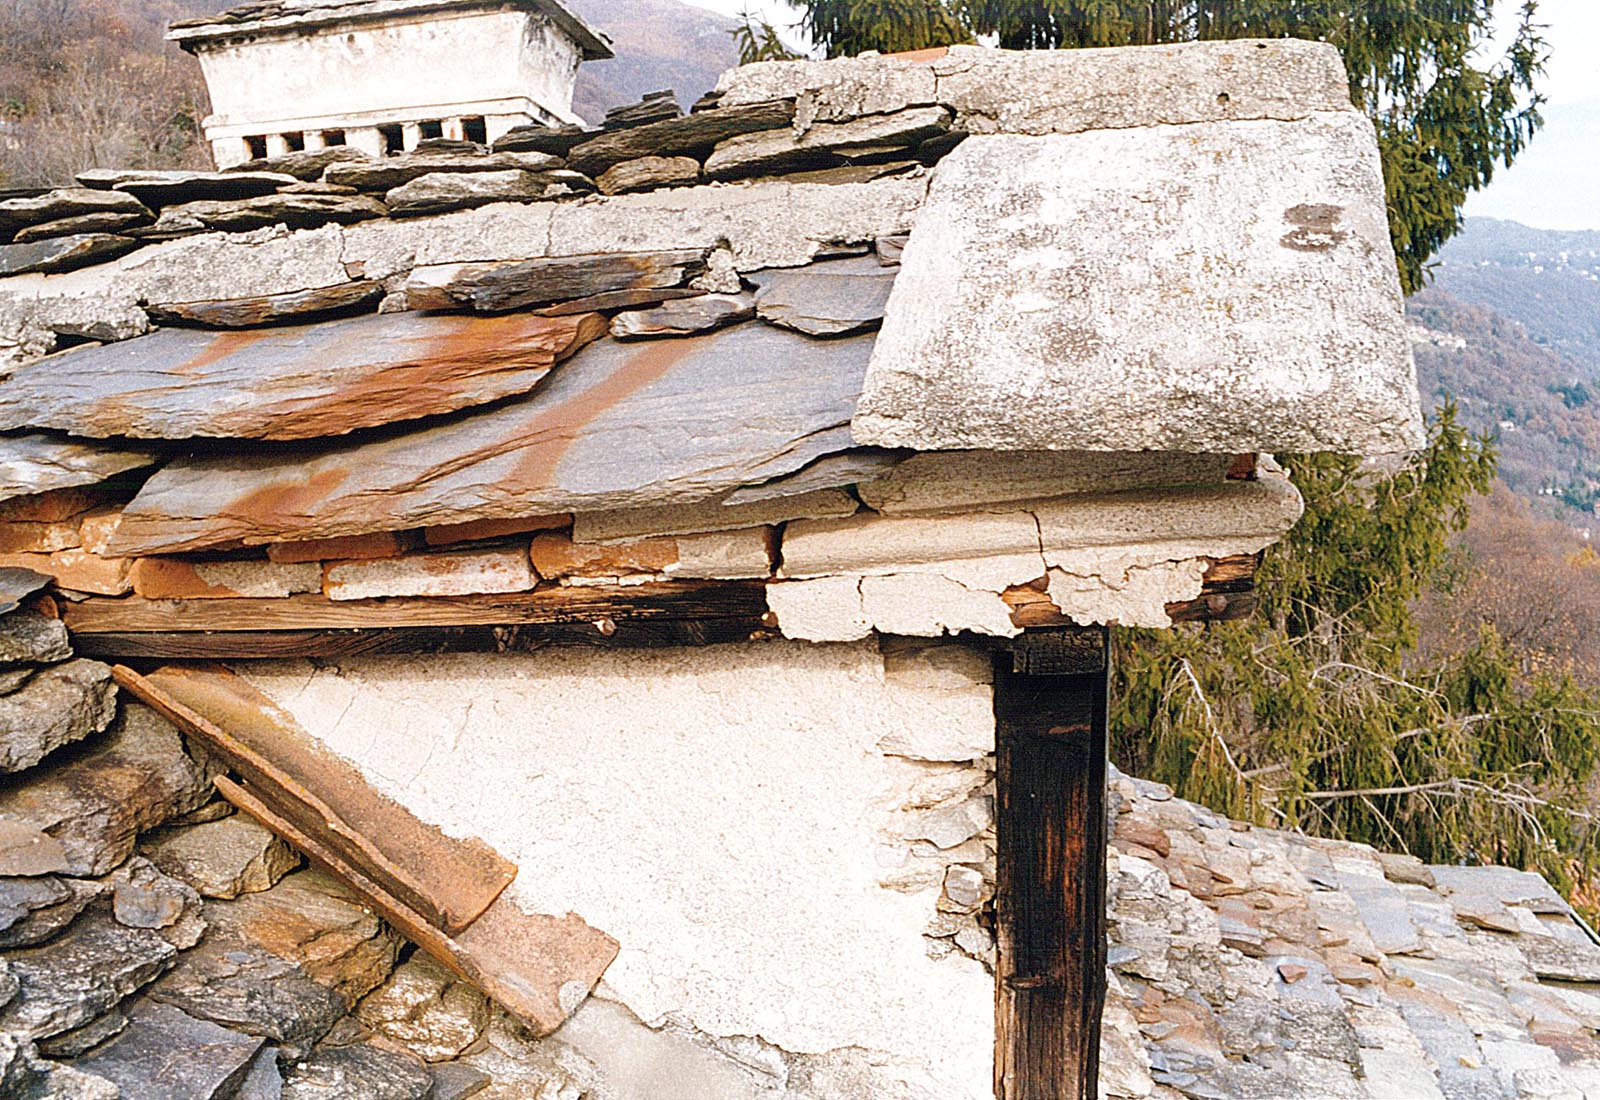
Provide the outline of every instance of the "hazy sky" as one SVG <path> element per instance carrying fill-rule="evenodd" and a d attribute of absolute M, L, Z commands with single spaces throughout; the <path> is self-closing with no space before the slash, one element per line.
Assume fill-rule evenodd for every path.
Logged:
<path fill-rule="evenodd" d="M 1543 85 L 1548 102 L 1544 110 L 1545 127 L 1510 170 L 1500 169 L 1491 185 L 1468 201 L 1467 214 L 1505 218 L 1542 228 L 1565 229 L 1600 229 L 1600 0 L 1539 0 L 1539 20 L 1546 24 L 1552 55 Z M 695 5 L 735 16 L 746 5 L 781 28 L 794 24 L 800 16 L 780 0 L 688 0 Z M 1508 19 L 1520 5 L 1516 0 L 1497 0 Z"/>

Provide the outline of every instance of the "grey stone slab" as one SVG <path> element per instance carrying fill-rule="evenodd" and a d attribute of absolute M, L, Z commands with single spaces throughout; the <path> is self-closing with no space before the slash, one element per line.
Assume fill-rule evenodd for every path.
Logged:
<path fill-rule="evenodd" d="M 596 185 L 602 193 L 613 194 L 671 186 L 689 186 L 700 182 L 700 162 L 692 157 L 676 156 L 672 157 L 646 156 L 622 162 L 610 167 L 596 179 Z"/>
<path fill-rule="evenodd" d="M 742 325 L 704 336 L 636 344 L 600 340 L 567 362 L 530 397 L 421 431 L 373 442 L 338 446 L 294 457 L 238 449 L 231 455 L 179 461 L 152 478 L 127 509 L 110 549 L 119 553 L 195 548 L 237 541 L 252 544 L 568 511 L 603 511 L 710 499 L 730 489 L 783 476 L 840 447 L 839 429 L 849 420 L 871 344 L 870 337 L 818 342 L 768 326 Z"/>
<path fill-rule="evenodd" d="M 734 108 L 717 108 L 624 129 L 603 132 L 573 147 L 568 155 L 568 164 L 576 170 L 597 176 L 622 163 L 644 157 L 676 157 L 706 153 L 720 142 L 747 133 L 788 128 L 795 118 L 794 99 L 745 104 Z"/>
<path fill-rule="evenodd" d="M 0 236 L 25 227 L 88 216 L 131 216 L 148 220 L 152 213 L 132 195 L 81 188 L 64 188 L 50 191 L 38 196 L 0 201 Z"/>
<path fill-rule="evenodd" d="M 23 568 L 11 567 L 0 567 L 0 616 L 8 615 L 19 607 L 22 600 L 46 587 L 53 579 L 49 576 Z M 18 689 L 33 673 L 27 669 L 9 669 L 0 672 L 0 695 Z"/>
<path fill-rule="evenodd" d="M 415 269 L 406 283 L 405 294 L 408 308 L 429 310 L 469 308 L 478 312 L 499 312 L 552 303 L 584 303 L 612 292 L 680 288 L 706 272 L 706 252 L 697 248 L 668 251 L 606 254 L 595 253 L 504 262 L 449 264 Z"/>
<path fill-rule="evenodd" d="M 1600 982 L 1600 947 L 1588 941 L 1550 935 L 1523 934 L 1517 937 L 1514 942 L 1531 969 L 1541 978 L 1570 982 Z"/>
<path fill-rule="evenodd" d="M 41 1057 L 35 1045 L 20 1035 L 0 1032 L 0 1094 L 10 1100 L 120 1100 L 128 1100 L 114 1083 Z"/>
<path fill-rule="evenodd" d="M 876 330 L 881 324 L 898 269 L 881 266 L 873 256 L 854 259 L 819 262 L 803 268 L 774 270 L 752 273 L 749 277 L 756 285 L 756 313 L 763 321 L 818 337 L 835 337 Z"/>
<path fill-rule="evenodd" d="M 278 156 L 252 160 L 224 169 L 223 172 L 261 172 L 288 175 L 303 181 L 318 181 L 331 164 L 347 162 L 370 162 L 376 159 L 352 146 L 329 146 L 319 150 L 294 151 Z"/>
<path fill-rule="evenodd" d="M 896 150 L 910 149 L 948 130 L 952 114 L 944 107 L 912 107 L 892 114 L 867 116 L 845 122 L 819 122 L 801 131 L 789 128 L 769 130 L 732 137 L 718 144 L 705 161 L 704 172 L 709 180 L 726 180 L 798 169 L 824 168 L 861 155 L 885 156 Z"/>
<path fill-rule="evenodd" d="M 137 833 L 203 804 L 210 796 L 211 774 L 186 754 L 176 727 L 148 708 L 129 702 L 109 729 L 84 750 L 37 767 L 26 783 L 13 783 L 0 789 L 0 817 L 16 826 L 42 832 L 60 844 L 66 866 L 59 869 L 78 876 L 104 875 L 131 854 Z"/>
<path fill-rule="evenodd" d="M 0 949 L 31 946 L 48 940 L 70 924 L 92 901 L 104 892 L 103 887 L 95 882 L 46 875 L 31 877 L 0 877 Z"/>
<path fill-rule="evenodd" d="M 1200 453 L 1292 450 L 1374 454 L 1413 450 L 1423 443 L 1422 424 L 1388 228 L 1383 181 L 1371 124 L 1363 115 L 1339 110 L 1292 121 L 1216 122 L 1035 137 L 1004 135 L 972 137 L 942 160 L 905 252 L 852 431 L 860 443 L 930 449 L 1168 450 Z"/>
<path fill-rule="evenodd" d="M 874 482 L 886 476 L 909 457 L 911 452 L 861 448 L 854 448 L 847 451 L 822 457 L 797 472 L 759 484 L 740 488 L 723 499 L 723 504 L 730 506 L 780 499 L 816 491 Z"/>
<path fill-rule="evenodd" d="M 459 1062 L 450 1062 L 429 1067 L 433 1080 L 433 1093 L 429 1100 L 464 1100 L 479 1093 L 492 1083 L 492 1079 L 488 1074 L 469 1065 Z"/>
<path fill-rule="evenodd" d="M 572 148 L 588 139 L 593 132 L 576 125 L 566 124 L 556 127 L 549 127 L 539 123 L 529 123 L 512 128 L 493 143 L 492 152 L 538 152 L 557 158 L 564 158 Z"/>
<path fill-rule="evenodd" d="M 33 242 L 0 245 L 0 277 L 33 273 L 58 274 L 110 260 L 134 250 L 140 243 L 128 237 L 103 233 L 84 233 Z"/>
<path fill-rule="evenodd" d="M 68 871 L 73 864 L 62 841 L 24 821 L 0 816 L 0 876 L 34 877 Z"/>
<path fill-rule="evenodd" d="M 193 1017 L 170 1005 L 143 1002 L 127 1010 L 128 1026 L 107 1043 L 75 1061 L 75 1067 L 115 1082 L 126 1096 L 150 1100 L 232 1100 L 263 1041 Z"/>
<path fill-rule="evenodd" d="M 1422 945 L 1404 897 L 1397 889 L 1382 880 L 1375 885 L 1367 885 L 1362 876 L 1341 875 L 1341 886 L 1356 904 L 1362 922 L 1377 948 L 1388 955 L 1411 953 L 1420 950 Z"/>
<path fill-rule="evenodd" d="M 89 188 L 121 191 L 132 195 L 151 208 L 199 200 L 241 200 L 272 193 L 297 181 L 293 175 L 265 172 L 219 172 L 180 170 L 162 171 L 149 170 L 93 169 L 77 174 L 78 182 Z"/>
<path fill-rule="evenodd" d="M 64 624 L 59 620 L 33 612 L 18 612 L 0 616 L 0 666 L 49 664 L 69 659 L 72 655 L 68 634 Z"/>
<path fill-rule="evenodd" d="M 755 314 L 755 300 L 747 295 L 703 295 L 695 297 L 669 301 L 649 309 L 618 313 L 611 321 L 611 334 L 619 340 L 695 335 L 717 329 L 752 318 Z"/>
<path fill-rule="evenodd" d="M 150 230 L 151 235 L 168 236 L 211 230 L 239 232 L 282 224 L 292 229 L 308 229 L 331 223 L 348 224 L 385 216 L 390 212 L 387 206 L 372 196 L 296 192 L 269 194 L 241 200 L 197 200 L 165 207 Z"/>
<path fill-rule="evenodd" d="M 300 864 L 300 856 L 283 841 L 250 818 L 236 814 L 214 821 L 152 835 L 142 843 L 142 851 L 161 869 L 187 883 L 207 898 L 232 899 L 242 894 L 267 890 Z"/>
<path fill-rule="evenodd" d="M 1488 895 L 1509 906 L 1519 906 L 1540 914 L 1567 915 L 1571 909 L 1563 898 L 1538 874 L 1507 867 L 1479 867 L 1448 865 L 1430 865 L 1428 869 L 1442 891 L 1447 894 Z"/>
<path fill-rule="evenodd" d="M 232 1100 L 281 1100 L 283 1089 L 283 1077 L 279 1067 L 276 1047 L 264 1047 L 253 1059 Z"/>
<path fill-rule="evenodd" d="M 22 244 L 81 234 L 118 234 L 147 225 L 151 220 L 151 215 L 103 212 L 84 214 L 31 225 L 17 231 L 13 239 L 14 243 Z M 115 194 L 103 192 L 88 192 L 92 194 Z"/>
<path fill-rule="evenodd" d="M 116 714 L 116 691 L 109 666 L 88 659 L 76 659 L 41 670 L 22 689 L 0 697 L 0 773 L 17 772 L 34 766 L 57 749 L 104 730 Z"/>
<path fill-rule="evenodd" d="M 38 1041 L 40 1052 L 54 1058 L 73 1058 L 90 1050 L 118 1034 L 127 1026 L 128 1017 L 118 1008 L 107 1012 L 81 1027 Z"/>
<path fill-rule="evenodd" d="M 95 484 L 125 472 L 152 465 L 157 459 L 152 452 L 119 446 L 92 445 L 40 433 L 0 436 L 0 501 L 62 488 Z"/>
<path fill-rule="evenodd" d="M 394 1051 L 367 1044 L 321 1049 L 292 1070 L 283 1090 L 283 1100 L 426 1100 L 433 1088 L 433 1076 L 418 1062 Z"/>
<path fill-rule="evenodd" d="M 0 1030 L 21 1031 L 33 1039 L 46 1038 L 82 1027 L 119 1004 L 126 997 L 154 979 L 171 964 L 178 950 L 155 931 L 129 928 L 115 921 L 107 907 L 96 906 L 78 917 L 58 938 L 44 945 L 8 952 L 7 961 L 20 986 L 20 993 L 0 1011 Z"/>
<path fill-rule="evenodd" d="M 195 302 L 153 303 L 146 307 L 151 319 L 162 325 L 193 326 L 230 329 L 289 323 L 298 324 L 340 316 L 375 311 L 386 293 L 382 283 L 370 280 L 356 280 L 335 286 L 256 297 Z"/>
<path fill-rule="evenodd" d="M 262 1036 L 301 1052 L 323 1037 L 350 1007 L 338 993 L 311 978 L 300 965 L 232 935 L 211 936 L 194 949 L 182 954 L 174 968 L 153 985 L 148 996 L 155 1001 L 174 1005 L 189 1014 L 249 1034 Z"/>
<path fill-rule="evenodd" d="M 386 192 L 384 202 L 394 217 L 411 217 L 448 212 L 502 202 L 530 202 L 564 193 L 590 189 L 587 178 L 564 171 L 534 172 L 513 169 L 497 171 L 464 173 L 444 172 L 423 175 Z"/>
<path fill-rule="evenodd" d="M 322 178 L 330 184 L 350 186 L 366 191 L 389 191 L 424 176 L 443 173 L 460 174 L 512 171 L 545 172 L 561 168 L 563 163 L 559 158 L 536 152 L 501 152 L 492 154 L 473 153 L 439 154 L 407 154 L 375 160 L 343 162 L 329 165 Z"/>
<path fill-rule="evenodd" d="M 938 102 L 956 110 L 958 127 L 974 132 L 1048 133 L 1259 118 L 1298 118 L 1317 111 L 1350 109 L 1348 81 L 1337 49 L 1329 44 L 1289 39 L 1203 42 L 1139 48 L 1018 51 L 956 46 L 931 63 L 886 57 L 759 63 L 728 70 L 718 83 L 725 106 L 808 94 L 818 119 L 837 120 Z"/>
<path fill-rule="evenodd" d="M 77 349 L 20 369 L 0 389 L 0 426 L 57 428 L 84 437 L 299 439 L 338 435 L 367 427 L 449 412 L 529 391 L 560 360 L 604 331 L 604 320 L 592 315 L 552 318 L 524 315 L 489 318 L 429 316 L 402 312 L 234 333 L 168 328 L 122 343 Z"/>

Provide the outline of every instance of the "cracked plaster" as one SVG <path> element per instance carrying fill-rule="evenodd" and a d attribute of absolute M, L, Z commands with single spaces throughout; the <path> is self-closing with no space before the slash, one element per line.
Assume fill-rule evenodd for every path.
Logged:
<path fill-rule="evenodd" d="M 929 931 L 973 937 L 960 917 L 937 912 L 948 864 L 985 859 L 982 846 L 918 855 L 906 834 L 961 817 L 965 836 L 981 829 L 994 722 L 986 659 L 945 644 L 814 645 L 776 642 L 704 649 L 442 656 L 426 662 L 368 657 L 314 669 L 306 662 L 253 664 L 241 671 L 330 748 L 353 761 L 379 789 L 454 835 L 479 834 L 523 869 L 507 896 L 533 911 L 575 912 L 622 942 L 602 991 L 650 1026 L 686 1029 L 712 1039 L 753 1037 L 779 1048 L 797 1069 L 786 1096 L 849 1097 L 840 1081 L 919 1082 L 889 1095 L 944 1100 L 981 1100 L 991 1089 L 992 981 L 982 964 L 956 950 L 932 959 Z"/>

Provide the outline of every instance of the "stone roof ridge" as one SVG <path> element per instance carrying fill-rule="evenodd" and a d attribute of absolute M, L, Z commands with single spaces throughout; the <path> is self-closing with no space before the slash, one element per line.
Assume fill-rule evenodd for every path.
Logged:
<path fill-rule="evenodd" d="M 1283 1100 L 1342 1097 L 1430 1100 L 1471 1096 L 1509 1100 L 1594 1095 L 1600 1081 L 1600 944 L 1567 904 L 1539 875 L 1510 868 L 1427 865 L 1413 857 L 1241 823 L 1172 796 L 1170 788 L 1112 772 L 1112 851 L 1109 861 L 1111 990 L 1102 1055 L 1107 1095 L 1121 1100 L 1269 1096 Z"/>
<path fill-rule="evenodd" d="M 170 24 L 166 37 L 189 50 L 194 43 L 241 34 L 279 31 L 293 33 L 324 24 L 376 19 L 421 12 L 491 6 L 494 0 L 251 0 L 213 14 L 174 21 Z M 577 41 L 590 61 L 613 57 L 610 40 L 558 0 L 511 0 L 512 4 L 531 7 L 550 18 Z"/>

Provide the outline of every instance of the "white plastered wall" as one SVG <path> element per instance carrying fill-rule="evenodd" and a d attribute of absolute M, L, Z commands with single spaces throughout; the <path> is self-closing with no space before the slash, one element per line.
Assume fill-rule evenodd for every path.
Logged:
<path fill-rule="evenodd" d="M 598 991 L 682 1047 L 684 1035 L 729 1078 L 714 1090 L 718 1100 L 776 1096 L 821 1100 L 870 1095 L 920 1100 L 978 1100 L 991 1094 L 993 989 L 976 923 L 942 898 L 948 871 L 972 884 L 974 867 L 992 880 L 992 701 L 986 655 L 948 643 L 867 642 L 831 645 L 781 642 L 653 651 L 552 650 L 523 654 L 357 659 L 318 668 L 307 662 L 258 663 L 239 670 L 328 745 L 357 764 L 380 789 L 453 834 L 481 836 L 522 868 L 510 894 L 531 912 L 573 912 L 619 939 L 622 949 Z M 630 1100 L 676 1100 L 658 1081 L 688 1078 L 688 1065 L 656 1074 L 650 1090 L 609 1082 Z M 570 1028 L 598 1064 L 595 1014 L 586 1008 Z M 762 1056 L 728 1056 L 740 1043 Z"/>

